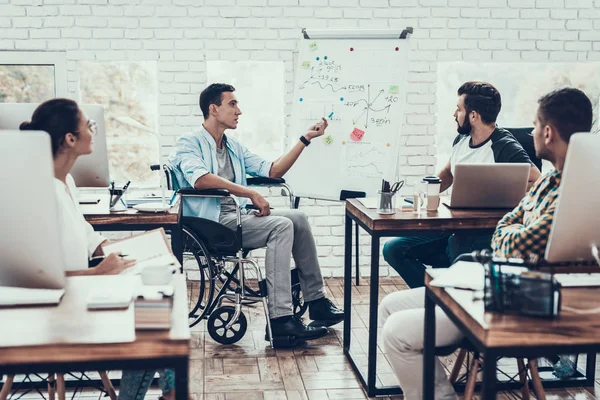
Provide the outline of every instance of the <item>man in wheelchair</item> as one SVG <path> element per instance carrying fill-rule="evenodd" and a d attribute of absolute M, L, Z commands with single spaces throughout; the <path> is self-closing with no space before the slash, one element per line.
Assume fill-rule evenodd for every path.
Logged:
<path fill-rule="evenodd" d="M 227 137 L 224 133 L 226 129 L 236 129 L 241 112 L 234 94 L 234 87 L 226 84 L 212 84 L 201 93 L 199 102 L 204 119 L 202 127 L 177 139 L 174 150 L 168 159 L 179 188 L 210 189 L 224 189 L 240 199 L 243 248 L 257 248 L 267 246 L 265 263 L 268 299 L 268 311 L 273 338 L 294 337 L 298 343 L 323 337 L 328 333 L 327 327 L 343 321 L 343 311 L 336 307 L 325 295 L 324 284 L 319 265 L 315 241 L 306 215 L 298 210 L 271 210 L 268 201 L 256 191 L 247 186 L 246 175 L 257 177 L 280 178 L 288 171 L 313 138 L 322 136 L 328 125 L 325 119 L 309 128 L 290 151 L 273 162 L 267 161 L 252 153 L 235 139 Z M 237 226 L 237 206 L 232 198 L 204 198 L 186 198 L 182 205 L 184 215 L 198 217 L 214 221 L 234 230 Z M 291 255 L 294 258 L 305 302 L 308 303 L 309 315 L 314 322 L 309 327 L 293 316 L 290 273 Z M 245 210 L 247 199 L 251 200 L 255 210 Z"/>

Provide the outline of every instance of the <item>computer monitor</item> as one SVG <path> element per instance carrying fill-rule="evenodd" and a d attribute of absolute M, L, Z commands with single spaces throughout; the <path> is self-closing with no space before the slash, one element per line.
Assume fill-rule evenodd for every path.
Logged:
<path fill-rule="evenodd" d="M 558 204 L 556 208 L 544 259 L 551 262 L 594 261 L 591 249 L 593 245 L 600 247 L 600 187 L 597 180 L 600 175 L 600 136 L 588 133 L 576 133 L 570 139 L 558 197 Z"/>
<path fill-rule="evenodd" d="M 109 176 L 109 168 L 107 152 L 105 120 L 104 115 L 104 108 L 100 105 L 80 105 L 81 109 L 84 111 L 88 118 L 97 121 L 97 133 L 94 139 L 94 150 L 91 154 L 79 157 L 76 162 L 71 172 L 77 187 L 108 187 L 110 179 Z M 30 121 L 33 113 L 40 104 L 34 103 L 0 103 L 0 129 L 7 129 L 18 130 L 21 123 L 25 121 Z"/>
<path fill-rule="evenodd" d="M 50 138 L 46 132 L 36 131 L 21 132 L 22 131 L 0 131 L 0 188 L 0 226 L 2 230 L 0 237 L 0 286 L 32 288 L 61 289 L 65 284 L 65 276 L 61 238 L 57 233 L 59 225 L 58 212 Z"/>

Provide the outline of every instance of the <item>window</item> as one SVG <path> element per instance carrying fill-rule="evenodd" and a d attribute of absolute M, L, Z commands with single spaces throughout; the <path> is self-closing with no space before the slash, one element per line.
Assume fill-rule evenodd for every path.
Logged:
<path fill-rule="evenodd" d="M 39 103 L 55 97 L 67 97 L 66 62 L 66 52 L 28 52 L 0 51 L 0 102 L 7 103 Z"/>
<path fill-rule="evenodd" d="M 119 121 L 133 120 L 142 124 L 153 132 L 157 132 L 157 106 L 158 105 L 156 62 L 120 62 L 102 63 L 81 61 L 78 66 L 80 81 L 81 104 L 102 104 L 105 109 L 105 121 L 110 173 L 113 180 L 121 185 L 131 179 L 133 188 L 158 187 L 160 178 L 159 173 L 150 171 L 149 165 L 159 163 L 160 146 L 158 136 L 150 132 Z"/>
<path fill-rule="evenodd" d="M 242 112 L 239 125 L 235 131 L 227 131 L 226 134 L 238 139 L 251 151 L 270 161 L 274 160 L 282 155 L 285 129 L 284 120 L 284 96 L 285 92 L 284 63 L 279 61 L 207 61 L 207 84 L 219 82 L 233 85 L 236 90 L 235 94 Z"/>

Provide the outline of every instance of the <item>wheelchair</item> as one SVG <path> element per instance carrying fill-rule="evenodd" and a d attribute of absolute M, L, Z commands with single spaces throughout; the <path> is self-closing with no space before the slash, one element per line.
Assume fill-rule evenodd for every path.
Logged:
<path fill-rule="evenodd" d="M 247 329 L 247 320 L 242 310 L 243 305 L 262 303 L 266 318 L 269 341 L 273 348 L 273 342 L 268 311 L 266 282 L 256 260 L 249 257 L 249 253 L 256 249 L 243 247 L 240 203 L 237 197 L 222 189 L 199 190 L 188 188 L 179 188 L 176 180 L 168 165 L 163 165 L 168 188 L 177 192 L 182 205 L 186 198 L 232 198 L 236 206 L 237 228 L 233 230 L 215 221 L 191 216 L 184 216 L 182 212 L 183 206 L 179 207 L 179 225 L 182 232 L 183 263 L 182 270 L 186 277 L 188 292 L 188 326 L 193 327 L 203 320 L 207 319 L 207 330 L 212 339 L 221 344 L 232 344 L 238 342 L 244 335 Z M 294 194 L 283 178 L 247 178 L 248 186 L 280 186 L 282 195 L 290 197 L 290 208 L 294 208 Z M 301 317 L 308 307 L 304 302 L 296 268 L 291 273 L 293 313 L 295 317 Z M 247 275 L 249 271 L 258 282 L 253 285 L 248 282 Z M 234 305 L 224 304 L 226 301 Z"/>

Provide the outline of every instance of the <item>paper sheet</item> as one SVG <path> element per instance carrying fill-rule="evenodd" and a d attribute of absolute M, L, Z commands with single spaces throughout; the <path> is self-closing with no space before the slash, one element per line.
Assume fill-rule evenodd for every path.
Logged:
<path fill-rule="evenodd" d="M 484 281 L 485 277 L 484 268 L 482 264 L 474 262 L 459 261 L 448 268 L 432 269 L 428 270 L 434 279 L 432 280 L 430 284 L 437 287 L 455 288 L 479 291 L 484 290 Z"/>

